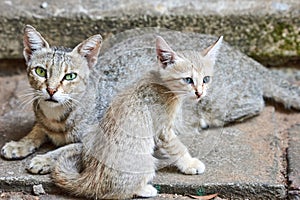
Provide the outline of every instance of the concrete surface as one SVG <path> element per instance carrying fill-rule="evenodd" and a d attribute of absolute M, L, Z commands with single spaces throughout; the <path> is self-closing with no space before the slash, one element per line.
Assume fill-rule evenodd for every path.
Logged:
<path fill-rule="evenodd" d="M 214 129 L 210 129 L 194 135 L 182 135 L 181 139 L 188 147 L 193 155 L 199 158 L 206 164 L 207 170 L 203 175 L 195 176 L 190 176 L 179 174 L 175 168 L 168 168 L 160 169 L 153 182 L 161 193 L 186 195 L 191 194 L 198 195 L 218 193 L 221 198 L 285 199 L 288 195 L 286 175 L 290 176 L 293 180 L 292 188 L 299 180 L 299 176 L 290 170 L 289 175 L 287 172 L 286 149 L 290 144 L 288 154 L 288 160 L 293 169 L 299 169 L 299 158 L 297 157 L 299 148 L 299 126 L 296 126 L 291 129 L 292 125 L 300 124 L 300 114 L 295 112 L 290 112 L 282 111 L 279 107 L 276 112 L 273 106 L 267 106 L 260 116 L 248 120 L 244 123 L 233 124 L 224 128 Z M 7 77 L 0 77 L 1 106 L 0 119 L 0 147 L 6 142 L 12 140 L 16 140 L 27 134 L 33 123 L 32 113 L 30 107 L 20 110 L 21 97 L 20 96 L 28 87 L 25 73 Z M 33 185 L 42 184 L 46 192 L 52 194 L 65 193 L 53 185 L 48 175 L 29 175 L 25 169 L 31 156 L 23 160 L 13 161 L 0 160 L 0 191 L 13 192 L 19 191 L 31 193 Z M 41 150 L 40 153 L 54 147 L 48 145 Z M 154 199 L 169 199 L 162 195 Z M 42 195 L 43 198 L 53 198 L 50 196 Z M 187 197 L 180 196 L 175 198 L 183 199 Z M 294 193 L 298 191 L 298 188 L 293 188 Z M 73 198 L 63 196 L 62 199 Z M 289 136 L 292 140 L 288 143 Z"/>
<path fill-rule="evenodd" d="M 300 195 L 300 156 L 299 158 L 300 152 L 300 125 L 298 124 L 297 126 L 293 126 L 289 131 L 289 146 L 287 152 L 288 150 L 288 163 L 289 161 L 288 170 L 288 179 L 290 186 L 289 197 L 292 199 L 298 197 L 299 199 Z"/>
<path fill-rule="evenodd" d="M 100 33 L 106 38 L 112 35 L 131 28 L 155 26 L 178 30 L 198 32 L 225 36 L 226 41 L 266 64 L 275 65 L 290 61 L 300 60 L 300 4 L 299 0 L 273 1 L 246 0 L 236 1 L 232 0 L 224 1 L 219 0 L 209 1 L 177 1 L 168 0 L 163 2 L 158 0 L 148 1 L 129 0 L 125 2 L 116 0 L 92 1 L 79 1 L 6 0 L 0 2 L 0 59 L 20 59 L 22 55 L 22 31 L 25 24 L 36 26 L 52 45 L 62 44 L 66 46 L 75 46 L 78 42 L 96 33 Z M 187 176 L 179 173 L 173 168 L 160 169 L 153 182 L 161 194 L 154 199 L 189 199 L 185 195 L 191 194 L 200 195 L 218 193 L 219 198 L 236 199 L 287 199 L 300 199 L 300 170 L 299 150 L 300 142 L 299 135 L 300 113 L 284 110 L 276 105 L 268 105 L 260 115 L 240 124 L 232 124 L 222 128 L 212 129 L 193 135 L 182 135 L 182 140 L 189 148 L 193 155 L 198 157 L 206 164 L 207 170 L 204 175 L 194 176 Z M 28 88 L 27 77 L 22 69 L 23 61 L 18 60 L 12 65 L 10 60 L 0 60 L 0 148 L 7 141 L 19 139 L 28 133 L 33 125 L 34 119 L 30 104 L 22 96 Z M 31 157 L 22 160 L 16 161 L 7 161 L 0 158 L 0 199 L 74 199 L 53 185 L 48 175 L 29 175 L 25 169 Z M 42 184 L 47 194 L 38 196 L 32 196 L 33 185 Z M 53 148 L 51 145 L 47 145 L 37 153 L 41 153 Z M 12 68 L 13 73 L 8 72 Z"/>
<path fill-rule="evenodd" d="M 68 46 L 74 46 L 79 41 L 99 32 L 105 37 L 129 29 L 140 27 L 162 27 L 176 30 L 191 31 L 215 35 L 223 35 L 230 44 L 241 49 L 249 55 L 266 64 L 275 65 L 288 61 L 300 60 L 300 31 L 299 27 L 300 21 L 300 1 L 296 0 L 275 1 L 263 0 L 242 0 L 238 1 L 232 0 L 223 1 L 223 0 L 206 1 L 196 0 L 177 1 L 169 0 L 164 1 L 156 0 L 149 1 L 131 0 L 127 1 L 111 0 L 94 1 L 68 0 L 64 1 L 56 0 L 6 0 L 0 2 L 0 58 L 22 58 L 22 51 L 21 34 L 25 24 L 31 24 L 37 27 L 43 33 L 47 33 L 47 38 L 50 38 L 50 43 L 54 45 L 63 43 Z"/>

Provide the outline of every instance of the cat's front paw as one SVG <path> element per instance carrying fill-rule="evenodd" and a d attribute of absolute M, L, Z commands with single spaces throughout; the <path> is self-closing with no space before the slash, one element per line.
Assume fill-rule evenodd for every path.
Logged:
<path fill-rule="evenodd" d="M 199 160 L 196 158 L 191 158 L 191 159 L 187 164 L 186 168 L 183 171 L 183 173 L 190 175 L 193 175 L 200 174 L 204 173 L 205 169 L 205 165 Z"/>
<path fill-rule="evenodd" d="M 33 158 L 30 163 L 27 169 L 30 173 L 37 174 L 47 174 L 51 172 L 53 168 L 54 164 L 54 160 L 49 156 L 45 154 L 46 155 L 38 155 Z"/>
<path fill-rule="evenodd" d="M 21 159 L 26 157 L 34 152 L 36 148 L 32 145 L 22 141 L 16 142 L 17 141 L 12 141 L 7 143 L 2 147 L 1 152 L 1 156 L 7 159 Z"/>

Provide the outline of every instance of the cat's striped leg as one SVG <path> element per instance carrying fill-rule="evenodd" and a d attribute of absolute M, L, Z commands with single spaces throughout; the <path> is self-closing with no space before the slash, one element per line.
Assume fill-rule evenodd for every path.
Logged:
<path fill-rule="evenodd" d="M 11 141 L 7 143 L 2 147 L 1 152 L 1 156 L 7 159 L 22 159 L 35 152 L 37 148 L 39 148 L 42 144 L 46 142 L 47 139 L 46 134 L 43 128 L 41 128 L 39 124 L 36 124 L 33 128 L 31 132 L 26 136 L 20 140 L 18 141 Z"/>

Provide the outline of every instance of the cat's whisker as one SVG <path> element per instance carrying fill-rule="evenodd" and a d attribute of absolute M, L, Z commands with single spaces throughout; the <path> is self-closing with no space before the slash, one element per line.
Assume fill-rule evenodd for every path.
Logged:
<path fill-rule="evenodd" d="M 35 109 L 36 112 L 38 109 L 38 107 L 41 101 L 41 98 L 36 99 L 38 100 L 34 109 Z"/>
<path fill-rule="evenodd" d="M 63 107 L 67 107 L 65 108 L 70 109 L 72 108 L 72 103 L 68 100 L 67 100 L 62 103 Z"/>
<path fill-rule="evenodd" d="M 71 99 L 67 101 L 69 108 L 71 108 L 75 105 L 76 106 L 80 106 L 81 105 L 80 102 L 78 102 L 73 99 L 74 100 Z"/>
<path fill-rule="evenodd" d="M 22 91 L 22 93 L 17 95 L 18 98 L 20 98 L 34 96 L 38 91 L 31 88 L 29 89 L 25 89 L 27 90 Z"/>
<path fill-rule="evenodd" d="M 32 89 L 30 93 L 26 93 L 19 95 L 18 94 L 18 99 L 19 97 L 21 101 L 21 105 L 28 102 L 29 101 L 33 102 L 31 100 L 36 98 L 40 96 L 39 93 L 38 94 L 35 90 L 34 92 Z"/>
<path fill-rule="evenodd" d="M 25 98 L 28 97 L 34 96 L 36 94 L 34 92 L 30 93 L 22 94 L 18 95 L 19 98 L 24 98 L 25 96 Z"/>
<path fill-rule="evenodd" d="M 27 88 L 23 90 L 22 91 L 21 93 L 23 94 L 28 92 L 32 92 L 37 91 L 35 89 L 31 88 Z"/>
<path fill-rule="evenodd" d="M 176 99 L 180 98 L 184 98 L 188 96 L 188 94 L 184 93 L 182 94 L 176 94 L 175 97 L 174 95 L 170 101 L 176 100 Z"/>
<path fill-rule="evenodd" d="M 78 106 L 82 106 L 82 103 L 74 98 L 70 97 L 64 102 L 66 102 L 69 108 L 73 107 L 73 105 Z"/>
<path fill-rule="evenodd" d="M 179 94 L 183 94 L 187 93 L 187 91 L 181 90 L 173 90 L 169 91 L 163 92 L 167 94 L 170 93 Z"/>
<path fill-rule="evenodd" d="M 29 98 L 31 99 L 27 99 L 23 101 L 20 101 L 22 102 L 18 105 L 18 109 L 19 108 L 23 111 L 28 107 L 26 106 L 32 105 L 30 104 L 34 101 L 33 98 Z"/>
<path fill-rule="evenodd" d="M 19 105 L 21 109 L 21 110 L 25 110 L 27 106 L 31 105 L 34 101 L 40 98 L 39 96 L 35 96 L 35 97 L 28 99 L 24 100 L 26 101 L 21 102 L 21 104 Z"/>

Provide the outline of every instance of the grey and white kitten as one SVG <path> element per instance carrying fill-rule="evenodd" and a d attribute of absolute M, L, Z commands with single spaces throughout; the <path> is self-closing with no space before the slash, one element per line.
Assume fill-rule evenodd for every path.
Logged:
<path fill-rule="evenodd" d="M 191 124 L 196 128 L 202 127 L 202 128 L 222 126 L 231 122 L 241 121 L 259 114 L 264 107 L 266 98 L 282 104 L 287 108 L 292 109 L 300 110 L 300 89 L 298 85 L 293 85 L 278 74 L 266 68 L 254 60 L 245 55 L 238 50 L 225 43 L 223 44 L 215 66 L 215 72 L 213 78 L 213 83 L 210 88 L 207 96 L 200 101 L 195 107 L 189 104 L 184 104 L 182 117 L 178 119 L 178 122 L 183 120 Z M 100 73 L 102 73 L 100 83 L 103 92 L 111 95 L 101 97 L 103 108 L 104 111 L 107 106 L 109 101 L 118 89 L 122 87 L 122 83 L 134 80 L 147 69 L 146 63 L 156 63 L 152 55 L 155 50 L 150 46 L 156 34 L 160 34 L 166 39 L 170 41 L 177 50 L 187 50 L 198 49 L 202 46 L 206 46 L 213 42 L 216 38 L 212 36 L 193 33 L 186 33 L 174 31 L 149 28 L 147 29 L 139 29 L 127 31 L 116 35 L 103 43 L 102 55 Z"/>
<path fill-rule="evenodd" d="M 157 192 L 150 182 L 155 175 L 157 160 L 153 155 L 155 149 L 170 159 L 171 164 L 176 166 L 182 173 L 191 175 L 203 173 L 206 166 L 199 160 L 191 156 L 188 150 L 180 141 L 175 133 L 175 120 L 185 100 L 191 104 L 195 104 L 204 97 L 210 84 L 216 57 L 221 46 L 222 38 L 202 52 L 190 51 L 174 52 L 161 36 L 156 38 L 156 53 L 159 63 L 153 68 L 149 62 L 147 72 L 135 82 L 126 87 L 121 91 L 113 96 L 113 99 L 100 122 L 98 127 L 93 127 L 83 140 L 83 147 L 66 152 L 61 156 L 56 164 L 52 177 L 57 185 L 76 195 L 99 199 L 121 199 L 130 198 L 135 196 L 148 197 L 156 196 Z"/>

